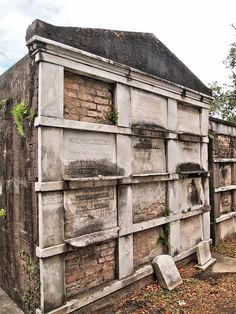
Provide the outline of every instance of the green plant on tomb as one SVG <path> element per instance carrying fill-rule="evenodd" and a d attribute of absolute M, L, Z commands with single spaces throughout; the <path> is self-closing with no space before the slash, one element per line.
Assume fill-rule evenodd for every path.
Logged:
<path fill-rule="evenodd" d="M 183 171 L 182 173 L 180 169 L 177 169 L 176 175 L 177 174 L 178 175 L 180 180 L 183 180 L 187 177 L 185 173 L 184 175 Z"/>
<path fill-rule="evenodd" d="M 7 214 L 5 209 L 1 208 L 0 211 L 0 218 L 2 218 L 6 217 Z"/>
<path fill-rule="evenodd" d="M 165 207 L 164 212 L 164 216 L 166 217 L 170 216 L 171 213 L 171 209 L 169 207 Z"/>
<path fill-rule="evenodd" d="M 119 114 L 117 110 L 113 109 L 109 114 L 108 112 L 107 119 L 110 123 L 110 124 L 115 125 L 117 124 L 118 120 L 118 116 Z"/>
<path fill-rule="evenodd" d="M 25 137 L 24 126 L 24 122 L 25 120 L 28 116 L 28 107 L 26 103 L 22 102 L 13 107 L 12 112 L 13 117 L 17 126 L 18 131 L 21 136 L 24 137 Z"/>
<path fill-rule="evenodd" d="M 171 245 L 170 247 L 170 238 L 169 240 L 170 234 L 170 224 L 168 223 L 169 224 L 164 224 L 163 227 L 163 231 L 160 235 L 158 241 L 164 248 L 165 253 L 168 253 L 170 249 Z"/>
<path fill-rule="evenodd" d="M 39 270 L 38 266 L 31 258 L 27 252 L 23 251 L 19 252 L 19 256 L 22 262 L 22 267 L 27 279 L 27 286 L 24 290 L 22 301 L 24 302 L 25 306 L 26 313 L 31 314 L 35 313 L 36 308 L 39 306 L 40 285 L 39 278 Z"/>

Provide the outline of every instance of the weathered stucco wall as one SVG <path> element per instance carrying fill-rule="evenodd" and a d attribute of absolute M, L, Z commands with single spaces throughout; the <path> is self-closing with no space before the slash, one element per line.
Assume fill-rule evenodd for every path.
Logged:
<path fill-rule="evenodd" d="M 210 136 L 209 155 L 209 164 L 211 172 L 211 199 L 212 209 L 211 213 L 212 227 L 212 236 L 217 244 L 218 242 L 226 236 L 236 232 L 236 191 L 236 135 L 236 125 L 222 120 L 210 118 L 209 127 Z"/>
<path fill-rule="evenodd" d="M 6 210 L 6 216 L 0 219 L 0 286 L 22 307 L 24 306 L 22 300 L 27 288 L 31 288 L 31 284 L 27 281 L 26 273 L 23 269 L 24 262 L 20 259 L 20 252 L 26 252 L 36 263 L 35 251 L 38 241 L 38 232 L 37 197 L 34 186 L 37 176 L 37 130 L 29 125 L 29 120 L 25 120 L 25 129 L 26 137 L 21 137 L 18 132 L 11 111 L 13 107 L 21 102 L 25 102 L 28 106 L 29 112 L 37 111 L 37 64 L 33 64 L 29 57 L 26 56 L 0 77 L 0 186 L 0 208 Z"/>

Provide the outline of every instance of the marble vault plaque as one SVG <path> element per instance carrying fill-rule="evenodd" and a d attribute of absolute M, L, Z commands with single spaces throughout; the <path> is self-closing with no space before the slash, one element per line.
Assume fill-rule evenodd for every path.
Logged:
<path fill-rule="evenodd" d="M 116 196 L 116 188 L 112 186 L 110 187 L 88 188 L 84 189 L 68 191 L 64 191 L 65 219 L 65 232 L 67 238 L 79 236 L 81 235 L 104 230 L 112 228 L 117 226 L 117 219 Z"/>
<path fill-rule="evenodd" d="M 83 131 L 70 131 L 66 130 L 64 134 L 64 174 L 65 178 L 86 177 L 92 177 L 100 175 L 108 176 L 117 174 L 116 157 L 115 136 L 112 134 L 107 134 Z"/>

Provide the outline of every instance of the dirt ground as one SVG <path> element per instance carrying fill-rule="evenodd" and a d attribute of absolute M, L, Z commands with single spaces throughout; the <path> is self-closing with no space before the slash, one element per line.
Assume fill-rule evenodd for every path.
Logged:
<path fill-rule="evenodd" d="M 191 263 L 179 269 L 181 276 L 183 279 L 183 284 L 171 291 L 166 290 L 161 288 L 157 282 L 151 284 L 138 291 L 138 292 L 121 299 L 107 310 L 102 311 L 103 314 L 162 314 L 170 314 L 174 313 L 189 314 L 212 314 L 236 314 L 236 273 L 218 273 L 214 274 L 210 271 L 202 272 L 196 268 L 194 263 Z M 216 247 L 212 247 L 212 251 L 231 257 L 236 257 L 236 235 L 230 237 Z"/>

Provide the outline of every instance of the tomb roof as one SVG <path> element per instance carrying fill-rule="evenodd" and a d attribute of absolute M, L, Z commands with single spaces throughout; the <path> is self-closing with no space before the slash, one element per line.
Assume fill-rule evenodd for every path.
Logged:
<path fill-rule="evenodd" d="M 36 35 L 83 50 L 90 53 L 97 55 L 139 70 L 169 81 L 211 96 L 211 90 L 201 82 L 199 78 L 191 72 L 185 64 L 180 60 L 152 33 L 136 32 L 120 31 L 104 29 L 56 26 L 37 19 L 28 27 L 26 34 L 26 41 Z"/>

